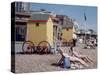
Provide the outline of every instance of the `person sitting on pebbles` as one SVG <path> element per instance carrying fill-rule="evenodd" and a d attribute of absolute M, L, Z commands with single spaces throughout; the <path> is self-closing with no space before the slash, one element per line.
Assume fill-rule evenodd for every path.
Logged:
<path fill-rule="evenodd" d="M 78 62 L 84 66 L 87 67 L 89 67 L 89 65 L 81 59 L 77 57 L 69 55 L 69 54 L 63 52 L 62 48 L 59 48 L 58 52 L 60 53 L 61 57 L 61 58 L 58 63 L 58 65 L 63 64 L 63 67 L 66 69 L 71 68 L 71 62 Z"/>
<path fill-rule="evenodd" d="M 59 54 L 60 52 L 61 58 L 58 63 L 58 65 L 59 65 L 63 64 L 63 68 L 67 69 L 71 67 L 70 59 L 68 55 L 66 53 L 62 53 L 64 52 L 60 49 L 58 50 Z"/>

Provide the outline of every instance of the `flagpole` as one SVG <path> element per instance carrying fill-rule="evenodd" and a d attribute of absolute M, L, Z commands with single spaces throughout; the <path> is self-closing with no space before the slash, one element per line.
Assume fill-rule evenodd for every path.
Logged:
<path fill-rule="evenodd" d="M 84 23 L 85 31 L 84 42 L 86 48 L 86 20 L 87 20 L 85 12 L 84 13 Z"/>
<path fill-rule="evenodd" d="M 86 21 L 84 22 L 85 30 L 85 41 L 84 42 L 86 46 Z"/>

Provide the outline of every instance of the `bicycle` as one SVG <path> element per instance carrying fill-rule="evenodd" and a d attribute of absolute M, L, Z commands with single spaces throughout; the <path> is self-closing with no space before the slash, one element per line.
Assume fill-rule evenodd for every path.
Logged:
<path fill-rule="evenodd" d="M 31 41 L 25 41 L 22 46 L 22 50 L 24 54 L 27 53 L 31 53 L 29 54 L 33 53 L 42 54 L 46 54 L 50 53 L 51 47 L 49 43 L 50 42 L 45 41 L 41 41 L 38 45 L 39 46 L 35 46 L 35 44 Z"/>

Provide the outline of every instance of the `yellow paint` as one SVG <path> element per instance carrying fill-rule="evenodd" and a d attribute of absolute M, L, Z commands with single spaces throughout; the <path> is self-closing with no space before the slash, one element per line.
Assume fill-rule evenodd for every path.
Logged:
<path fill-rule="evenodd" d="M 51 18 L 49 18 L 47 22 L 39 22 L 38 21 L 39 25 L 40 26 L 36 26 L 36 24 L 37 22 L 29 22 L 27 24 L 27 33 L 26 38 L 27 36 L 26 40 L 28 41 L 28 40 L 33 42 L 36 46 L 42 41 L 46 41 L 50 43 L 50 45 L 53 45 L 53 24 Z"/>
<path fill-rule="evenodd" d="M 73 28 L 68 28 L 68 30 L 66 29 L 62 29 L 62 38 L 63 40 L 61 41 L 66 42 L 70 42 L 73 38 Z"/>
<path fill-rule="evenodd" d="M 53 45 L 53 23 L 50 17 L 47 23 L 47 40 L 51 45 L 52 47 Z"/>

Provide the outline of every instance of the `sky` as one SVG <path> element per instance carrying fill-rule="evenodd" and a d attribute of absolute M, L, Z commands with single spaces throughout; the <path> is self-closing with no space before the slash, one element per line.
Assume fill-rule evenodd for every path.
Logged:
<path fill-rule="evenodd" d="M 53 12 L 57 14 L 69 16 L 71 19 L 74 19 L 78 22 L 80 30 L 81 29 L 92 29 L 96 31 L 97 31 L 97 7 L 93 6 L 84 6 L 72 5 L 68 5 L 54 4 L 50 4 L 36 3 L 31 3 L 30 8 L 31 10 L 35 10 L 46 9 L 48 11 L 49 11 Z M 84 12 L 86 16 L 86 20 L 85 22 L 84 16 Z"/>

